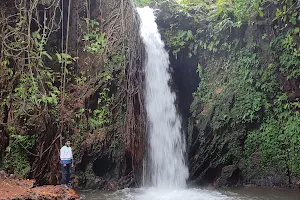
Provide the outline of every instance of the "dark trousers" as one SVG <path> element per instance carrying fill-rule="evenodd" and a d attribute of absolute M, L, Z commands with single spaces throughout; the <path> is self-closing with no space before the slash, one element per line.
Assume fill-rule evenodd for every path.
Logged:
<path fill-rule="evenodd" d="M 62 163 L 62 184 L 69 184 L 71 173 L 71 164 L 66 164 L 66 165 L 65 167 Z"/>

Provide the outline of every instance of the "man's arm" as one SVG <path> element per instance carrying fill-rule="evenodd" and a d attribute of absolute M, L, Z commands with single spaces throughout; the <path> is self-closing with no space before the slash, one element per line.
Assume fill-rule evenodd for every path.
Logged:
<path fill-rule="evenodd" d="M 60 150 L 60 159 L 62 163 L 62 159 L 63 151 L 66 150 L 62 147 Z M 64 167 L 66 167 L 66 164 L 63 164 Z"/>
<path fill-rule="evenodd" d="M 73 155 L 72 148 L 71 149 L 71 157 L 72 163 L 71 167 L 74 167 Z"/>

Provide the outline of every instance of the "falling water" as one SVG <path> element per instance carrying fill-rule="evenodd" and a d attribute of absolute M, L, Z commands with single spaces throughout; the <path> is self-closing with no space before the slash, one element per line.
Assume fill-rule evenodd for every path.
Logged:
<path fill-rule="evenodd" d="M 170 74 L 168 73 L 169 65 L 169 58 L 168 54 L 164 48 L 164 44 L 158 31 L 157 25 L 155 21 L 154 11 L 148 7 L 143 8 L 139 8 L 138 12 L 141 18 L 141 36 L 143 40 L 147 54 L 147 59 L 145 68 L 146 90 L 145 97 L 147 114 L 149 126 L 148 131 L 150 147 L 148 152 L 149 156 L 149 162 L 150 178 L 154 186 L 159 187 L 184 187 L 188 176 L 188 170 L 184 161 L 185 141 L 181 132 L 181 122 L 176 110 L 174 102 L 175 100 L 175 94 L 170 89 L 168 83 L 170 79 Z"/>

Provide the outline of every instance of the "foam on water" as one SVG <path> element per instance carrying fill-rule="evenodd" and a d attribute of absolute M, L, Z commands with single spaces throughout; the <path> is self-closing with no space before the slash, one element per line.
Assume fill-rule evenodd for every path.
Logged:
<path fill-rule="evenodd" d="M 125 189 L 114 192 L 109 192 L 91 191 L 84 193 L 86 194 L 84 199 L 89 200 L 300 200 L 300 193 L 296 190 L 286 190 L 282 189 L 278 190 L 274 189 L 250 188 L 238 188 L 230 189 L 219 191 L 204 189 L 195 188 L 177 189 L 163 189 L 151 187 L 151 188 Z"/>
<path fill-rule="evenodd" d="M 105 200 L 239 200 L 238 198 L 234 198 L 224 195 L 219 192 L 209 190 L 195 189 L 178 189 L 178 190 L 151 188 L 140 188 L 138 189 L 126 189 L 120 190 L 116 192 L 103 194 L 99 195 L 93 195 L 89 194 L 88 200 L 98 199 Z"/>

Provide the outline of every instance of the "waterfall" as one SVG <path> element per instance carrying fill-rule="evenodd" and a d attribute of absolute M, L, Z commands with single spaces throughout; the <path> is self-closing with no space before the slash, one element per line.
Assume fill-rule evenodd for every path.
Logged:
<path fill-rule="evenodd" d="M 168 71 L 169 67 L 169 56 L 164 48 L 164 44 L 158 31 L 153 9 L 146 7 L 137 9 L 141 19 L 140 33 L 144 43 L 147 54 L 147 57 L 145 69 L 145 79 L 146 83 L 145 94 L 145 100 L 148 123 L 148 130 L 149 146 L 148 155 L 149 159 L 148 166 L 150 179 L 154 187 L 184 187 L 186 184 L 186 180 L 188 177 L 188 170 L 184 160 L 184 155 L 186 146 L 185 143 L 181 128 L 181 121 L 176 110 L 174 102 L 176 97 L 169 87 L 170 75 Z"/>

